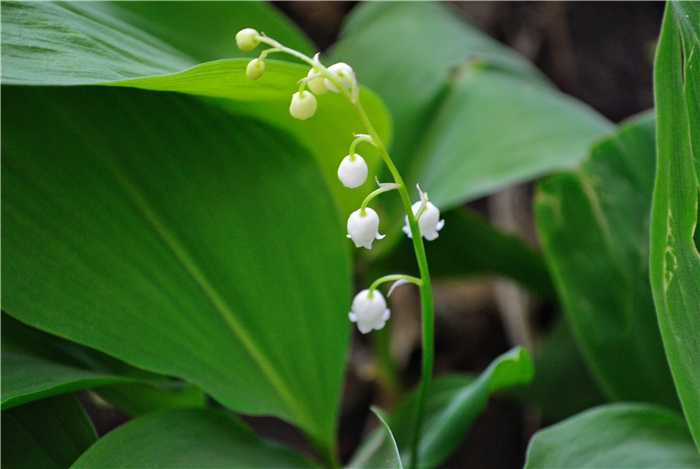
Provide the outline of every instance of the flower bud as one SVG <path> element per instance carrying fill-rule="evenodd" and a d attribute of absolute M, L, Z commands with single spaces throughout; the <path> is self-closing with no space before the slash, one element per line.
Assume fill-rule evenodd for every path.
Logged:
<path fill-rule="evenodd" d="M 390 311 L 382 294 L 377 290 L 372 290 L 372 296 L 367 288 L 356 295 L 352 303 L 351 311 L 349 314 L 349 319 L 357 324 L 358 330 L 365 335 L 373 329 L 378 330 L 383 328 L 390 315 Z"/>
<path fill-rule="evenodd" d="M 236 42 L 239 49 L 243 51 L 250 51 L 256 48 L 260 42 L 260 41 L 255 38 L 260 34 L 254 29 L 250 28 L 246 28 L 239 31 L 236 35 Z"/>
<path fill-rule="evenodd" d="M 367 249 L 372 249 L 372 244 L 375 239 L 382 239 L 386 235 L 380 235 L 378 231 L 379 223 L 379 218 L 376 212 L 370 208 L 365 208 L 365 212 L 364 217 L 361 213 L 362 209 L 359 209 L 351 214 L 347 223 L 348 238 L 351 238 L 357 247 L 364 247 Z"/>
<path fill-rule="evenodd" d="M 263 60 L 258 58 L 251 60 L 247 66 L 246 71 L 246 76 L 252 80 L 256 80 L 262 76 L 265 68 L 265 64 Z"/>
<path fill-rule="evenodd" d="M 435 239 L 439 236 L 438 231 L 442 229 L 444 225 L 444 220 L 439 220 L 440 216 L 440 212 L 438 208 L 430 202 L 426 202 L 425 210 L 422 212 L 418 220 L 419 229 L 421 234 L 426 240 L 430 241 Z M 412 238 L 407 215 L 405 218 L 406 225 L 401 229 L 407 234 L 409 238 Z M 414 216 L 420 208 L 422 202 L 417 202 L 412 205 L 412 209 Z"/>
<path fill-rule="evenodd" d="M 368 168 L 364 159 L 358 154 L 354 154 L 354 161 L 348 154 L 342 161 L 338 169 L 338 177 L 345 187 L 354 188 L 361 186 L 366 180 L 368 173 Z"/>
<path fill-rule="evenodd" d="M 312 79 L 307 82 L 308 87 L 316 96 L 320 96 L 326 93 L 328 89 L 325 84 L 324 79 L 321 75 L 317 77 Z M 309 77 L 318 74 L 317 70 L 312 67 L 306 76 Z"/>
<path fill-rule="evenodd" d="M 317 107 L 317 101 L 314 95 L 310 92 L 301 91 L 294 93 L 289 110 L 292 117 L 302 120 L 312 117 L 316 111 Z"/>
<path fill-rule="evenodd" d="M 328 71 L 335 75 L 341 82 L 343 86 L 347 89 L 351 88 L 353 86 L 354 78 L 354 72 L 351 66 L 342 62 L 340 62 L 335 64 L 328 67 Z M 325 86 L 330 90 L 334 92 L 338 93 L 339 91 L 335 85 L 328 79 L 324 79 Z"/>

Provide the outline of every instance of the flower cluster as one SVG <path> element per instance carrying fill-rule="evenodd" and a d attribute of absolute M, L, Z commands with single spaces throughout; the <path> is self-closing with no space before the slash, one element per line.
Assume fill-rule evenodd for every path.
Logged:
<path fill-rule="evenodd" d="M 317 96 L 322 96 L 329 91 L 344 94 L 359 110 L 359 89 L 354 70 L 348 64 L 341 62 L 326 67 L 320 62 L 318 54 L 312 59 L 284 46 L 272 39 L 251 28 L 245 28 L 236 35 L 237 46 L 244 51 L 252 51 L 262 42 L 273 48 L 262 51 L 259 57 L 251 60 L 246 68 L 246 75 L 253 80 L 257 80 L 264 74 L 265 68 L 264 60 L 268 54 L 276 52 L 286 52 L 306 61 L 311 67 L 306 76 L 299 80 L 299 90 L 292 95 L 289 111 L 292 117 L 301 120 L 306 120 L 314 115 L 318 107 Z M 351 321 L 356 322 L 360 331 L 365 334 L 374 329 L 381 329 L 390 315 L 385 299 L 375 286 L 384 281 L 401 279 L 395 285 L 407 281 L 420 284 L 421 280 L 406 276 L 388 276 L 379 280 L 368 289 L 360 292 L 354 299 L 349 317 Z M 374 241 L 386 237 L 379 233 L 379 216 L 376 211 L 366 205 L 380 193 L 396 189 L 405 191 L 397 175 L 397 183 L 379 184 L 379 188 L 368 195 L 362 203 L 359 209 L 350 214 L 347 223 L 347 237 L 353 241 L 356 247 L 370 249 Z M 346 187 L 352 189 L 360 187 L 366 182 L 368 174 L 368 166 L 363 157 L 354 151 L 357 145 L 363 141 L 377 146 L 372 135 L 356 135 L 347 154 L 342 160 L 338 168 L 337 175 L 341 183 Z M 429 202 L 425 193 L 418 188 L 421 200 L 412 206 L 412 215 L 417 221 L 421 236 L 427 240 L 433 240 L 438 237 L 438 231 L 444 226 L 444 220 L 440 220 L 440 210 Z M 403 231 L 411 238 L 412 234 L 407 214 Z"/>

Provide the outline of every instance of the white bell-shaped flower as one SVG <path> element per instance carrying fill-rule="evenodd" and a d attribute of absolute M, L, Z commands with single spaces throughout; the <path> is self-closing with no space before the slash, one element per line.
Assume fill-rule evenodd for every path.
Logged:
<path fill-rule="evenodd" d="M 339 180 L 348 188 L 356 188 L 362 185 L 366 181 L 368 173 L 368 167 L 364 159 L 359 154 L 355 154 L 353 159 L 349 154 L 342 160 L 337 172 Z"/>
<path fill-rule="evenodd" d="M 378 330 L 383 328 L 390 315 L 390 311 L 387 307 L 386 301 L 381 293 L 377 290 L 373 290 L 370 297 L 370 290 L 366 289 L 356 295 L 352 303 L 351 311 L 349 314 L 349 319 L 357 324 L 358 329 L 361 333 L 366 334 L 372 330 Z"/>
<path fill-rule="evenodd" d="M 260 42 L 260 41 L 255 38 L 260 34 L 254 29 L 250 28 L 246 28 L 239 31 L 236 35 L 236 42 L 239 49 L 243 51 L 250 51 L 256 48 Z"/>
<path fill-rule="evenodd" d="M 346 89 L 350 89 L 353 85 L 354 79 L 354 72 L 351 66 L 342 62 L 340 62 L 335 64 L 328 67 L 328 71 L 335 75 L 341 82 Z M 339 91 L 335 85 L 329 80 L 325 79 L 324 81 L 326 88 L 334 92 L 338 93 Z"/>
<path fill-rule="evenodd" d="M 294 93 L 289 110 L 292 117 L 302 120 L 312 117 L 316 111 L 317 107 L 317 101 L 314 95 L 311 92 L 302 91 Z"/>
<path fill-rule="evenodd" d="M 421 214 L 418 220 L 419 229 L 421 234 L 426 240 L 431 241 L 438 237 L 438 231 L 442 229 L 444 225 L 444 220 L 440 220 L 440 211 L 435 205 L 430 202 L 426 202 L 425 210 Z M 407 215 L 405 218 L 405 225 L 402 229 L 407 234 L 410 239 L 412 237 L 410 228 Z M 412 204 L 412 211 L 414 215 L 417 213 L 421 206 L 421 201 Z"/>
<path fill-rule="evenodd" d="M 262 76 L 265 69 L 265 65 L 264 60 L 259 60 L 261 59 L 257 58 L 250 61 L 246 68 L 246 74 L 248 78 L 252 80 L 256 80 Z"/>
<path fill-rule="evenodd" d="M 307 82 L 307 86 L 316 96 L 320 96 L 326 93 L 328 89 L 325 84 L 325 80 L 322 76 L 318 76 L 308 81 Z M 318 74 L 318 72 L 315 68 L 311 68 L 306 77 L 310 77 Z"/>
<path fill-rule="evenodd" d="M 363 216 L 360 209 L 352 213 L 348 219 L 347 225 L 348 237 L 355 243 L 356 247 L 364 247 L 367 249 L 372 249 L 372 244 L 375 239 L 381 239 L 386 236 L 378 233 L 379 221 L 378 214 L 372 209 L 367 207 Z"/>

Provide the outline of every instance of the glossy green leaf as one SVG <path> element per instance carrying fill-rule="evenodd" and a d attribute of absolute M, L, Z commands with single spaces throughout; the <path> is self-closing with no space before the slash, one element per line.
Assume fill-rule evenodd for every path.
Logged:
<path fill-rule="evenodd" d="M 540 238 L 569 322 L 591 369 L 605 391 L 612 399 L 648 401 L 678 409 L 677 397 L 666 360 L 655 314 L 647 266 L 651 199 L 654 174 L 654 122 L 652 116 L 643 116 L 622 126 L 618 133 L 601 141 L 593 148 L 590 159 L 576 170 L 560 174 L 540 183 L 536 197 L 536 216 Z"/>
<path fill-rule="evenodd" d="M 530 441 L 525 469 L 563 468 L 696 468 L 700 466 L 700 458 L 684 420 L 680 415 L 665 408 L 643 404 L 620 403 L 597 407 L 536 433 Z"/>
<path fill-rule="evenodd" d="M 560 318 L 549 336 L 534 358 L 534 367 L 536 371 L 533 381 L 526 386 L 513 389 L 509 394 L 525 402 L 531 406 L 535 406 L 551 421 L 558 421 L 595 406 L 607 403 L 608 400 L 591 374 L 572 334 L 565 318 Z"/>
<path fill-rule="evenodd" d="M 3 58 L 2 81 L 6 84 L 83 84 L 178 72 L 201 62 L 232 57 L 253 57 L 261 52 L 242 53 L 235 45 L 235 33 L 245 27 L 255 27 L 308 54 L 313 54 L 314 50 L 306 38 L 268 4 L 256 2 L 211 2 L 207 3 L 185 2 L 83 2 L 61 3 L 39 2 L 3 2 L 2 28 Z M 278 56 L 284 60 L 290 56 Z"/>
<path fill-rule="evenodd" d="M 533 361 L 524 349 L 517 347 L 495 359 L 481 375 L 475 378 L 461 375 L 447 376 L 436 379 L 431 385 L 427 402 L 422 434 L 419 445 L 419 464 L 421 468 L 434 468 L 444 461 L 458 446 L 477 417 L 486 409 L 490 394 L 513 387 L 529 383 L 534 375 Z M 415 395 L 411 394 L 399 405 L 388 421 L 397 443 L 405 467 L 410 467 L 410 452 L 409 448 Z M 369 438 L 380 438 L 373 434 Z"/>
<path fill-rule="evenodd" d="M 465 208 L 457 208 L 442 215 L 446 228 L 440 232 L 439 238 L 434 242 L 426 243 L 425 248 L 430 264 L 431 277 L 461 278 L 478 275 L 500 275 L 511 279 L 546 298 L 556 298 L 556 292 L 543 257 L 523 240 L 500 230 L 472 210 Z M 417 276 L 418 270 L 414 258 L 411 240 L 403 236 L 388 257 L 381 260 L 379 269 L 398 271 Z"/>
<path fill-rule="evenodd" d="M 288 46 L 308 55 L 313 55 L 316 51 L 313 45 L 298 27 L 281 14 L 271 3 L 255 1 L 238 2 L 234 1 L 218 2 L 169 2 L 132 1 L 128 2 L 113 2 L 115 10 L 111 13 L 192 57 L 198 62 L 204 62 L 233 57 L 257 57 L 261 51 L 242 52 L 236 45 L 235 36 L 238 31 L 244 28 L 251 27 L 263 32 Z M 278 55 L 276 59 L 298 61 L 290 56 Z"/>
<path fill-rule="evenodd" d="M 303 456 L 288 448 L 261 439 L 234 417 L 223 412 L 208 410 L 177 410 L 150 414 L 132 421 L 112 431 L 92 446 L 73 464 L 72 468 L 183 468 L 221 468 L 225 467 L 246 468 L 309 468 L 318 467 Z"/>
<path fill-rule="evenodd" d="M 193 386 L 160 375 L 135 368 L 99 351 L 51 335 L 25 325 L 3 312 L 2 317 L 2 373 L 1 390 L 3 410 L 21 404 L 50 396 L 93 387 L 111 386 L 105 389 L 131 389 L 139 392 L 124 394 L 113 393 L 109 396 L 114 404 L 128 411 L 135 409 L 151 410 L 176 407 L 197 407 L 203 405 L 203 393 Z"/>
<path fill-rule="evenodd" d="M 402 469 L 403 467 L 397 444 L 394 437 L 391 429 L 388 423 L 388 418 L 383 411 L 373 406 L 371 409 L 378 419 L 382 428 L 372 433 L 360 446 L 349 463 L 345 467 L 348 469 L 358 468 L 357 469 L 369 468 L 384 469 Z"/>
<path fill-rule="evenodd" d="M 139 367 L 192 382 L 226 406 L 245 413 L 276 415 L 298 425 L 322 446 L 331 448 L 348 341 L 349 265 L 346 242 L 328 190 L 310 155 L 290 138 L 261 124 L 238 118 L 186 95 L 117 88 L 45 88 L 7 87 L 3 89 L 2 262 L 4 310 L 34 327 L 89 345 Z"/>
<path fill-rule="evenodd" d="M 2 2 L 2 84 L 76 84 L 97 83 L 141 76 L 176 72 L 195 65 L 194 59 L 118 18 L 119 10 L 113 5 L 101 2 L 80 2 L 66 3 L 44 2 Z"/>
<path fill-rule="evenodd" d="M 2 410 L 2 466 L 7 469 L 67 469 L 92 444 L 97 440 L 97 436 L 84 410 L 73 395 L 66 394 L 32 402 L 9 410 Z"/>
<path fill-rule="evenodd" d="M 410 186 L 419 181 L 434 203 L 444 210 L 518 182 L 528 180 L 554 170 L 565 168 L 584 157 L 590 142 L 611 126 L 609 122 L 586 106 L 556 91 L 536 69 L 521 57 L 463 21 L 447 5 L 430 2 L 370 2 L 358 8 L 331 55 L 334 60 L 342 60 L 354 66 L 359 81 L 379 93 L 394 116 L 396 141 L 392 154 Z"/>
<path fill-rule="evenodd" d="M 653 197 L 650 248 L 651 280 L 658 319 L 668 360 L 683 408 L 696 444 L 700 448 L 700 327 L 700 254 L 698 250 L 698 193 L 700 185 L 700 81 L 700 4 L 689 2 L 670 2 L 667 7 L 655 63 L 655 95 L 657 106 L 657 171 Z"/>

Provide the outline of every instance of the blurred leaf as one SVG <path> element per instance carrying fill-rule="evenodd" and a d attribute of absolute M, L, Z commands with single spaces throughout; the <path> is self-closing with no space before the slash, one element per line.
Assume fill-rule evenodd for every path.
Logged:
<path fill-rule="evenodd" d="M 529 180 L 553 171 L 567 168 L 584 157 L 592 141 L 609 128 L 609 123 L 589 109 L 584 104 L 557 91 L 547 85 L 535 84 L 493 69 L 473 68 L 460 77 L 439 112 L 434 115 L 430 130 L 423 142 L 424 153 L 416 157 L 423 163 L 416 181 L 420 181 L 422 189 L 428 192 L 433 203 L 445 209 L 459 205 L 468 200 L 491 194 L 513 184 Z"/>
<path fill-rule="evenodd" d="M 650 401 L 678 409 L 678 400 L 665 357 L 654 309 L 648 270 L 648 253 L 650 210 L 654 171 L 654 120 L 649 114 L 624 124 L 618 133 L 601 141 L 593 147 L 590 159 L 576 170 L 560 174 L 540 183 L 536 197 L 536 217 L 541 240 L 570 325 L 592 372 L 612 399 Z"/>
<path fill-rule="evenodd" d="M 360 469 L 364 468 L 389 469 L 402 469 L 403 467 L 398 448 L 390 427 L 387 422 L 388 418 L 384 412 L 374 406 L 370 409 L 376 415 L 380 422 L 382 428 L 372 433 L 360 446 L 349 463 L 345 467 L 349 469 L 355 468 Z"/>
<path fill-rule="evenodd" d="M 657 106 L 657 147 L 658 157 L 652 209 L 650 249 L 650 271 L 657 314 L 667 356 L 684 411 L 696 444 L 700 448 L 700 331 L 700 255 L 698 251 L 698 197 L 700 169 L 700 32 L 700 4 L 689 2 L 668 2 L 655 63 L 655 95 Z"/>
<path fill-rule="evenodd" d="M 643 404 L 620 403 L 597 407 L 558 424 L 537 432 L 530 441 L 525 469 L 552 468 L 696 468 L 700 466 L 700 456 L 695 448 L 686 424 L 681 416 L 665 408 Z"/>
<path fill-rule="evenodd" d="M 72 468 L 105 468 L 109 467 L 130 468 L 220 468 L 225 467 L 248 468 L 309 468 L 318 467 L 300 454 L 288 448 L 261 439 L 234 417 L 223 412 L 208 410 L 192 410 L 166 411 L 148 415 L 129 422 L 107 434 L 85 452 L 74 464 Z"/>
<path fill-rule="evenodd" d="M 156 386 L 135 382 L 96 387 L 92 389 L 103 398 L 109 401 L 123 411 L 132 416 L 138 416 L 160 410 L 184 408 L 196 408 L 205 406 L 206 397 L 200 388 L 190 384 L 179 382 L 166 383 Z"/>
<path fill-rule="evenodd" d="M 513 389 L 509 394 L 537 407 L 548 419 L 561 420 L 592 407 L 606 403 L 607 399 L 603 394 L 594 378 L 590 373 L 588 367 L 579 350 L 565 318 L 561 318 L 554 327 L 547 340 L 534 358 L 534 367 L 536 371 L 533 381 L 527 385 Z"/>
<path fill-rule="evenodd" d="M 175 405 L 202 406 L 201 390 L 198 402 L 193 396 L 184 402 L 181 393 L 185 384 L 154 373 L 150 373 L 130 366 L 110 356 L 76 343 L 48 334 L 25 325 L 3 313 L 2 318 L 2 410 L 24 403 L 54 395 L 92 387 L 118 383 L 144 383 L 139 385 L 145 389 L 150 389 L 150 395 L 159 395 L 158 407 L 171 407 Z M 135 403 L 144 397 L 138 394 L 130 396 L 130 402 Z M 153 398 L 141 405 L 153 407 L 156 403 Z M 114 402 L 119 406 L 123 402 Z"/>
<path fill-rule="evenodd" d="M 459 445 L 478 416 L 486 409 L 490 394 L 512 387 L 528 383 L 532 380 L 534 373 L 532 360 L 524 349 L 517 347 L 495 359 L 481 375 L 475 378 L 461 375 L 447 376 L 436 379 L 431 385 L 426 405 L 426 411 L 419 448 L 419 464 L 421 468 L 434 468 L 446 460 Z M 409 445 L 412 428 L 415 394 L 411 393 L 397 408 L 388 421 L 397 443 L 405 467 L 411 466 Z M 379 438 L 373 434 L 368 439 Z"/>
<path fill-rule="evenodd" d="M 40 400 L 2 411 L 2 466 L 7 469 L 67 469 L 93 443 L 97 440 L 97 435 L 82 407 L 73 395 L 67 394 Z"/>
<path fill-rule="evenodd" d="M 266 126 L 237 118 L 188 96 L 118 88 L 45 88 L 7 87 L 3 89 L 3 170 L 2 174 L 3 298 L 5 311 L 28 324 L 101 350 L 138 367 L 190 381 L 227 406 L 244 413 L 276 415 L 300 426 L 321 446 L 332 447 L 349 334 L 345 310 L 350 301 L 349 261 L 344 236 L 324 181 L 311 156 L 291 139 Z"/>
<path fill-rule="evenodd" d="M 426 253 L 430 262 L 431 277 L 465 277 L 479 275 L 499 275 L 518 281 L 520 285 L 533 291 L 546 298 L 556 298 L 556 293 L 543 257 L 523 240 L 500 230 L 469 208 L 458 208 L 449 211 L 443 215 L 446 227 L 435 242 L 425 244 Z M 378 269 L 387 269 L 416 275 L 418 271 L 411 240 L 404 236 L 388 257 L 380 261 Z"/>
<path fill-rule="evenodd" d="M 354 67 L 360 82 L 377 92 L 386 103 L 395 118 L 396 143 L 391 154 L 411 187 L 418 181 L 434 203 L 444 210 L 519 182 L 528 180 L 551 171 L 565 168 L 584 157 L 591 141 L 610 127 L 610 123 L 583 104 L 556 91 L 536 69 L 524 59 L 458 18 L 458 14 L 443 4 L 428 2 L 369 3 L 358 8 L 331 55 L 333 59 L 345 61 Z"/>

